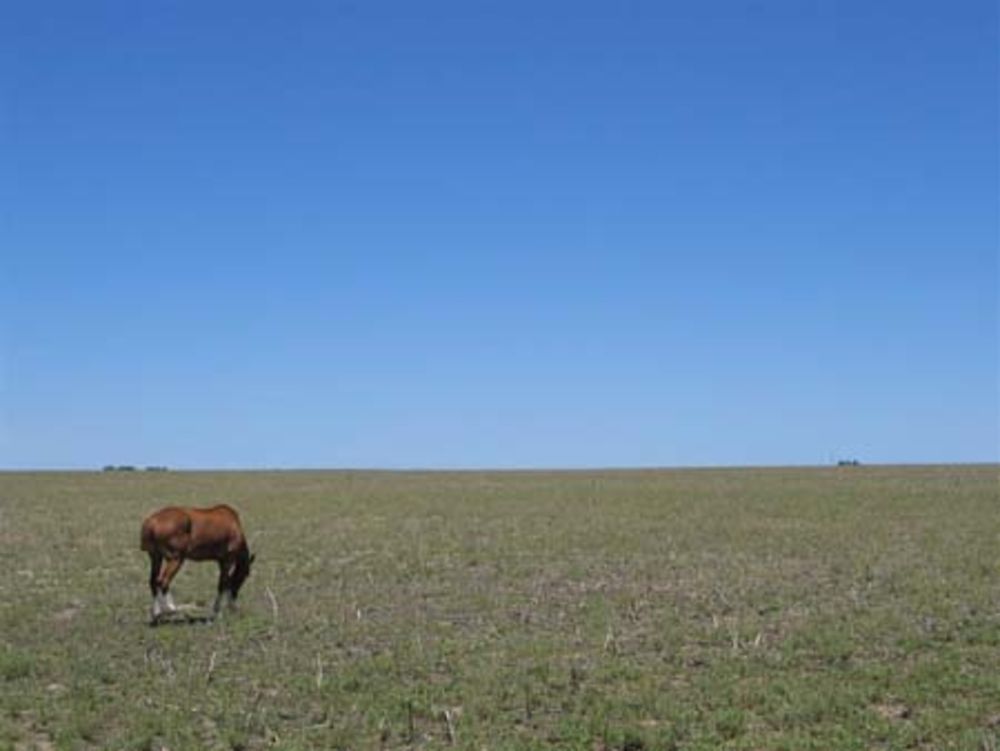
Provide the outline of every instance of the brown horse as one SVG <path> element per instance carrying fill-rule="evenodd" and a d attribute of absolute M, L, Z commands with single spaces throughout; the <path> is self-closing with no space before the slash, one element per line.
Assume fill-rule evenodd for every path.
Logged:
<path fill-rule="evenodd" d="M 173 612 L 177 610 L 170 592 L 170 585 L 185 560 L 216 560 L 219 566 L 218 591 L 213 610 L 218 615 L 224 599 L 228 598 L 230 605 L 234 602 L 241 587 L 249 575 L 254 556 L 250 554 L 237 512 L 227 505 L 219 505 L 209 508 L 191 508 L 167 507 L 153 513 L 144 520 L 141 532 L 141 548 L 149 554 L 151 565 L 149 584 L 153 597 L 152 620 L 155 624 L 164 612 Z"/>

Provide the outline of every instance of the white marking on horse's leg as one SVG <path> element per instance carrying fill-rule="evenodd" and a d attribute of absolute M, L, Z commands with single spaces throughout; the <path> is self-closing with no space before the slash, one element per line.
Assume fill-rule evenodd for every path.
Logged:
<path fill-rule="evenodd" d="M 177 612 L 177 608 L 172 597 L 172 593 L 166 592 L 163 597 L 163 601 L 165 609 L 172 613 Z"/>
<path fill-rule="evenodd" d="M 154 621 L 158 619 L 162 613 L 162 608 L 161 597 L 158 592 L 153 599 L 153 603 L 151 609 L 151 616 Z"/>

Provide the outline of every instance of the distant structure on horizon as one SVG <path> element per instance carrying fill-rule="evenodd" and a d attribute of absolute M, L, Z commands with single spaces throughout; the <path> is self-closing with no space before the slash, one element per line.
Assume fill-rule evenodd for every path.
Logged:
<path fill-rule="evenodd" d="M 137 471 L 137 467 L 133 465 L 105 465 L 102 469 L 103 472 L 130 472 Z M 150 465 L 143 468 L 147 472 L 164 472 L 168 471 L 168 466 Z"/>

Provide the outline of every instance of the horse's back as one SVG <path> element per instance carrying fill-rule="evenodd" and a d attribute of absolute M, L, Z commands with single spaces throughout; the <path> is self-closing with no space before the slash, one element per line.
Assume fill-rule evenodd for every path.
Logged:
<path fill-rule="evenodd" d="M 189 508 L 188 511 L 197 513 L 217 515 L 231 517 L 238 525 L 239 521 L 239 516 L 236 510 L 227 504 L 218 504 L 210 507 L 196 508 Z"/>
<path fill-rule="evenodd" d="M 186 507 L 165 507 L 147 517 L 142 526 L 142 549 L 149 552 L 171 550 L 199 557 L 203 553 L 212 558 L 218 551 L 235 549 L 246 543 L 244 537 L 238 514 L 233 508 L 225 504 L 206 508 Z"/>
<path fill-rule="evenodd" d="M 242 529 L 238 513 L 231 507 L 225 504 L 220 504 L 212 507 L 198 508 L 192 507 L 185 510 L 196 526 L 202 525 L 217 528 L 229 528 L 237 531 L 242 535 Z"/>

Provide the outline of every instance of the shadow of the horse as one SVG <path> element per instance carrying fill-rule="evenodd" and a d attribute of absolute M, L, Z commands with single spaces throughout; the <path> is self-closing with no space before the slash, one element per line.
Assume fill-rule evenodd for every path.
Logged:
<path fill-rule="evenodd" d="M 195 606 L 180 606 L 176 610 L 165 612 L 150 620 L 149 625 L 153 627 L 165 626 L 169 625 L 176 626 L 213 623 L 217 620 L 217 616 L 212 613 L 200 613 L 192 612 Z"/>

